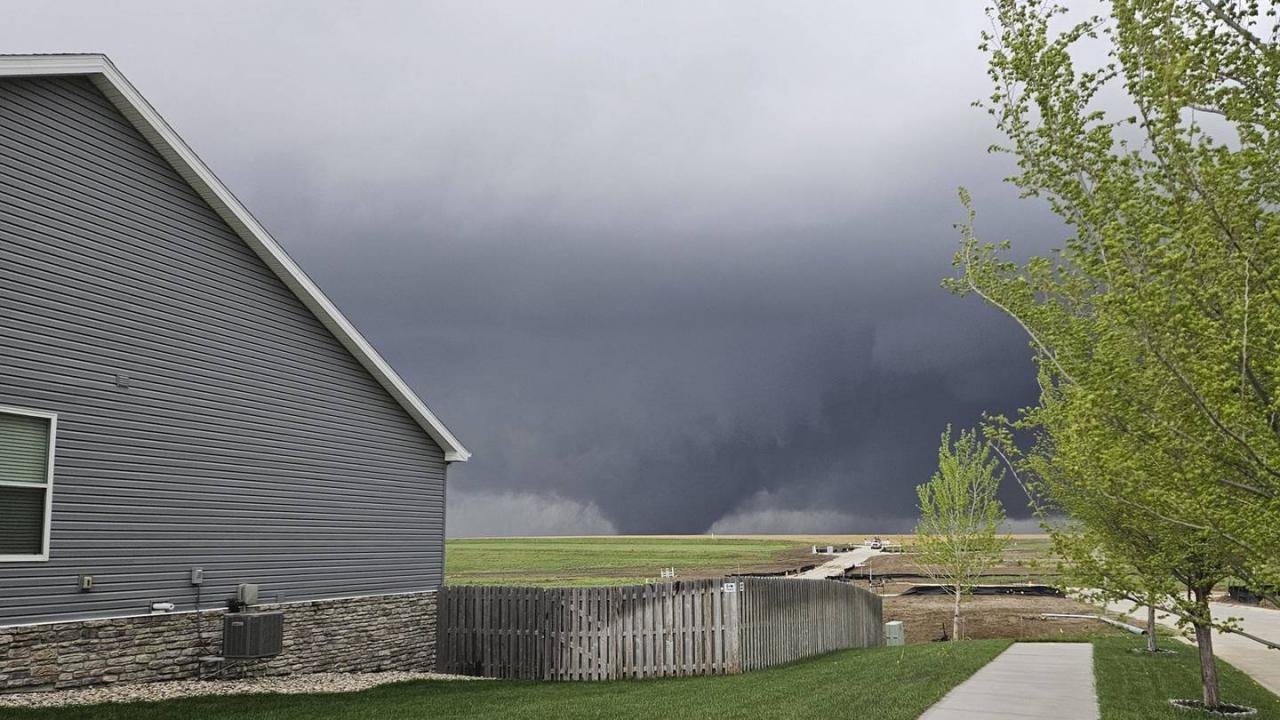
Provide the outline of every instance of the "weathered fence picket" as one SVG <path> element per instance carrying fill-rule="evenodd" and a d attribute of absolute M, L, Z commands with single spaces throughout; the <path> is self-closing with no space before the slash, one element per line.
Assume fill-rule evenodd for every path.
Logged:
<path fill-rule="evenodd" d="M 546 588 L 491 586 L 448 586 L 441 590 L 437 612 L 437 665 L 441 672 L 516 679 L 595 680 L 736 673 L 768 667 L 833 650 L 878 645 L 881 641 L 881 599 L 872 593 L 840 582 L 781 578 L 730 578 L 618 587 L 586 588 Z"/>
<path fill-rule="evenodd" d="M 743 641 L 742 666 L 743 671 L 759 669 L 839 649 L 880 645 L 881 602 L 879 597 L 860 588 L 839 582 L 798 580 L 785 578 L 746 578 L 742 581 L 743 620 L 740 628 Z"/>

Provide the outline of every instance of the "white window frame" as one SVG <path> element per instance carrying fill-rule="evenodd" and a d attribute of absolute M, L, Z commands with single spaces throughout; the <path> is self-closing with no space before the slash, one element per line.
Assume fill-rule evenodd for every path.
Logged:
<path fill-rule="evenodd" d="M 49 421 L 49 436 L 47 466 L 47 476 L 45 486 L 45 502 L 43 526 L 42 553 L 37 554 L 0 554 L 0 562 L 48 562 L 50 553 L 50 538 L 52 503 L 54 487 L 54 465 L 58 417 L 56 413 L 25 408 L 0 406 L 0 414 L 41 418 Z M 37 486 L 27 483 L 0 481 L 0 485 L 11 487 L 31 488 Z"/>

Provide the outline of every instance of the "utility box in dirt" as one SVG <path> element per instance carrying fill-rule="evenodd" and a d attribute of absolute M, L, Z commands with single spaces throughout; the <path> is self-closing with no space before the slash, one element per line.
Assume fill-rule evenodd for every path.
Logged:
<path fill-rule="evenodd" d="M 884 624 L 884 641 L 886 646 L 900 646 L 905 644 L 905 630 L 902 621 L 891 621 Z"/>
<path fill-rule="evenodd" d="M 282 651 L 284 616 L 283 612 L 257 612 L 253 613 L 228 613 L 224 616 L 223 637 L 223 656 L 228 659 L 247 659 L 268 657 L 279 655 Z"/>

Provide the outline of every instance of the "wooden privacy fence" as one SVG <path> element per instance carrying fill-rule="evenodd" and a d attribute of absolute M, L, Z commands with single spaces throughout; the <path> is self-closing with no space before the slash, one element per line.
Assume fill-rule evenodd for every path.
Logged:
<path fill-rule="evenodd" d="M 731 673 L 738 671 L 738 585 L 714 579 L 636 586 L 588 588 L 542 588 L 491 586 L 448 586 L 441 590 L 438 610 L 437 665 L 441 672 L 519 679 L 586 680 Z"/>
<path fill-rule="evenodd" d="M 620 587 L 582 588 L 542 588 L 495 586 L 447 586 L 441 590 L 438 610 L 437 665 L 441 672 L 516 679 L 593 680 L 734 673 L 763 668 L 831 650 L 879 645 L 882 610 L 879 596 L 851 585 L 830 581 L 771 578 L 727 578 Z"/>
<path fill-rule="evenodd" d="M 777 577 L 745 579 L 739 623 L 742 671 L 756 670 L 835 650 L 875 646 L 882 643 L 882 600 L 878 595 L 846 583 L 822 580 L 801 580 Z"/>

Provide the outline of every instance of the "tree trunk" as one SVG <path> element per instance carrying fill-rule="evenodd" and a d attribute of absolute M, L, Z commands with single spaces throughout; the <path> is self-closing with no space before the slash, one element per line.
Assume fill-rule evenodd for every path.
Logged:
<path fill-rule="evenodd" d="M 956 641 L 960 639 L 960 624 L 961 602 L 961 589 L 960 585 L 955 585 L 953 617 L 952 640 Z"/>
<path fill-rule="evenodd" d="M 1201 673 L 1203 702 L 1206 709 L 1216 709 L 1220 703 L 1219 686 L 1212 641 L 1212 628 L 1206 621 L 1196 620 L 1193 624 L 1199 655 Z M 1197 604 L 1198 616 L 1202 613 L 1204 618 L 1211 618 L 1208 603 L 1208 591 L 1197 588 L 1195 594 Z"/>
<path fill-rule="evenodd" d="M 1151 653 L 1157 652 L 1156 623 L 1156 610 L 1153 600 L 1148 606 L 1147 629 L 1147 651 Z"/>

